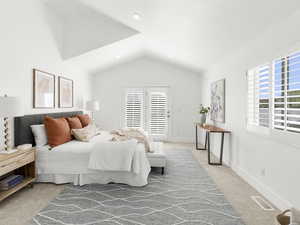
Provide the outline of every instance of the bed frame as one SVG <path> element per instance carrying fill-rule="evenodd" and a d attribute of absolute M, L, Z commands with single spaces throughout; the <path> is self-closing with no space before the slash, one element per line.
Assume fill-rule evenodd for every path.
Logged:
<path fill-rule="evenodd" d="M 67 117 L 71 117 L 79 114 L 83 114 L 83 112 L 81 111 L 74 111 L 70 112 L 61 112 L 57 113 L 37 114 L 27 115 L 20 117 L 15 117 L 14 120 L 14 140 L 15 146 L 17 146 L 23 144 L 31 144 L 35 147 L 35 143 L 33 135 L 30 127 L 31 125 L 42 124 L 45 116 L 49 116 L 54 118 Z"/>
<path fill-rule="evenodd" d="M 35 142 L 31 129 L 30 125 L 43 124 L 44 116 L 50 116 L 54 118 L 67 117 L 71 117 L 79 114 L 83 114 L 83 111 L 74 111 L 70 112 L 49 113 L 45 114 L 37 114 L 27 115 L 19 117 L 15 117 L 14 120 L 14 140 L 15 146 L 21 145 L 24 144 L 31 144 L 35 147 Z M 150 165 L 154 167 L 159 167 L 162 169 L 160 173 L 164 174 L 164 166 L 154 165 Z"/>

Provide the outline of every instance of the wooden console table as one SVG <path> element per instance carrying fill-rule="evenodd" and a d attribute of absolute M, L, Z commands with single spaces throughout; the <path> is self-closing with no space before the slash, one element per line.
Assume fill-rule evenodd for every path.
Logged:
<path fill-rule="evenodd" d="M 198 123 L 196 123 L 196 149 L 199 150 L 207 150 L 208 152 L 208 164 L 211 165 L 222 165 L 223 155 L 224 136 L 225 133 L 231 133 L 231 132 L 215 126 L 209 125 L 205 125 L 205 126 Z M 221 144 L 220 153 L 219 162 L 216 163 L 211 161 L 210 142 L 210 133 L 220 133 L 221 135 Z M 198 145 L 198 128 L 200 128 L 204 130 L 206 134 L 205 135 L 205 144 L 204 148 L 200 148 Z"/>

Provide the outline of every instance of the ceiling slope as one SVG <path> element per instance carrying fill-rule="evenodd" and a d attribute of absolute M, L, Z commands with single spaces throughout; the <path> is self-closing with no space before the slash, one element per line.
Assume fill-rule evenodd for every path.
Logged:
<path fill-rule="evenodd" d="M 139 33 L 138 31 L 108 16 L 103 13 L 76 0 L 52 0 L 46 2 L 48 9 L 60 17 L 63 25 L 62 32 L 62 41 L 61 54 L 63 59 L 69 59 L 81 55 L 90 51 L 104 47 L 119 41 L 133 36 Z"/>
<path fill-rule="evenodd" d="M 124 39 L 105 46 L 101 48 L 98 48 L 76 57 L 71 58 L 64 63 L 73 64 L 80 67 L 81 69 L 89 74 L 93 74 L 105 70 L 110 67 L 119 64 L 132 60 L 133 58 L 137 58 L 145 54 L 144 42 L 144 38 L 142 34 L 138 34 L 128 38 Z"/>
<path fill-rule="evenodd" d="M 300 0 L 294 0 L 285 1 L 279 0 L 188 0 L 70 0 L 48 0 L 65 20 L 65 26 L 63 50 L 65 59 L 80 64 L 88 71 L 93 71 L 119 63 L 118 55 L 123 55 L 122 60 L 137 55 L 137 52 L 146 52 L 167 60 L 201 72 L 205 71 L 217 62 L 227 57 L 240 49 L 259 36 L 271 26 L 276 24 L 300 10 Z M 141 20 L 133 20 L 133 13 L 141 14 Z"/>

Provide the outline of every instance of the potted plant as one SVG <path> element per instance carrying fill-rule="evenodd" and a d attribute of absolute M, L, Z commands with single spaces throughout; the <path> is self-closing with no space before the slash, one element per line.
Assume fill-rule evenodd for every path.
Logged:
<path fill-rule="evenodd" d="M 200 112 L 199 110 L 200 118 L 200 124 L 202 125 L 206 123 L 206 118 L 207 114 L 210 110 L 210 107 L 204 107 L 201 103 L 200 108 Z"/>

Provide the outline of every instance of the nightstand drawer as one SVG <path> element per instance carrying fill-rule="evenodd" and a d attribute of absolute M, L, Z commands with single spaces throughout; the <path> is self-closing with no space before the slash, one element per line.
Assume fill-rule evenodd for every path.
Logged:
<path fill-rule="evenodd" d="M 31 152 L 26 152 L 18 155 L 5 161 L 0 162 L 0 176 L 1 176 L 9 172 L 25 165 L 35 160 L 35 156 L 34 151 L 29 151 Z"/>

